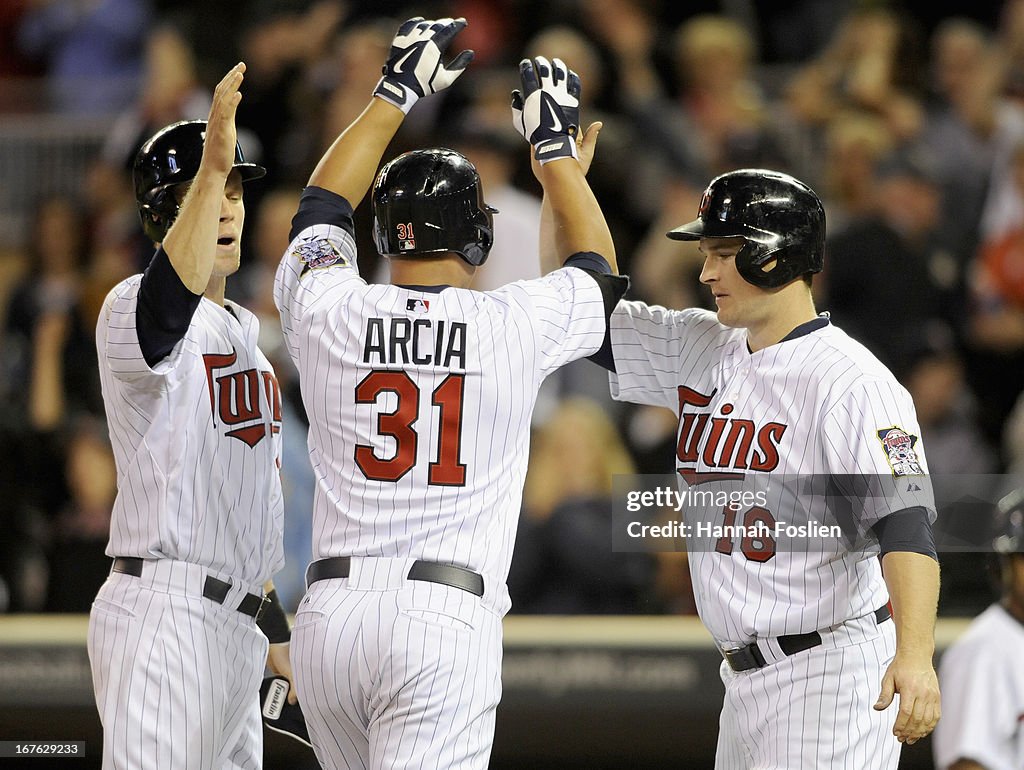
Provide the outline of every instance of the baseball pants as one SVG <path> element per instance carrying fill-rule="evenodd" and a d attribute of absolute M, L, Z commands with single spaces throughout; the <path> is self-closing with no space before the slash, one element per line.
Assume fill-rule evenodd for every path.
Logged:
<path fill-rule="evenodd" d="M 895 625 L 890 620 L 877 625 L 873 615 L 848 621 L 823 637 L 822 645 L 779 659 L 763 668 L 740 672 L 733 671 L 724 660 L 720 671 L 726 690 L 720 725 L 715 770 L 775 770 L 785 768 L 829 768 L 833 770 L 896 770 L 901 745 L 891 732 L 898 712 L 898 696 L 886 711 L 874 711 L 884 673 L 895 654 Z"/>
<path fill-rule="evenodd" d="M 493 740 L 496 708 L 501 696 L 502 616 L 488 600 L 451 586 L 407 579 L 412 560 L 354 556 L 349 577 L 320 580 L 311 584 L 296 613 L 291 646 L 292 667 L 298 693 L 318 760 L 325 769 L 486 769 Z"/>
<path fill-rule="evenodd" d="M 190 563 L 163 560 L 148 562 L 141 577 L 112 572 L 98 593 L 90 614 L 88 644 L 95 696 L 103 727 L 103 769 L 189 770 L 258 769 L 262 764 L 262 730 L 258 695 L 269 644 L 253 619 L 233 609 L 247 590 L 236 585 L 222 605 L 202 597 L 202 585 L 209 571 Z"/>

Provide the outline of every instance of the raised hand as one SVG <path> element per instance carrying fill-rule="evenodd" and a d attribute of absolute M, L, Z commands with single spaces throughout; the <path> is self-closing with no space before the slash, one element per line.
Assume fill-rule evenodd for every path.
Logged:
<path fill-rule="evenodd" d="M 581 85 L 579 77 L 557 58 L 549 62 L 544 56 L 533 60 L 525 59 L 520 62 L 521 91 L 512 91 L 513 123 L 519 133 L 534 146 L 535 158 L 542 164 L 559 158 L 578 157 L 575 138 L 579 133 L 579 100 Z"/>
<path fill-rule="evenodd" d="M 203 146 L 202 165 L 210 170 L 227 176 L 234 166 L 237 137 L 235 118 L 237 107 L 241 99 L 240 89 L 246 67 L 244 63 L 238 63 L 222 79 L 215 89 L 208 117 Z"/>
<path fill-rule="evenodd" d="M 388 59 L 382 70 L 383 76 L 374 91 L 375 95 L 393 104 L 407 114 L 418 99 L 448 87 L 462 74 L 474 55 L 473 50 L 464 50 L 447 64 L 442 63 L 442 56 L 457 33 L 468 25 L 464 18 L 453 19 L 425 20 L 420 16 L 404 21 L 393 40 Z"/>

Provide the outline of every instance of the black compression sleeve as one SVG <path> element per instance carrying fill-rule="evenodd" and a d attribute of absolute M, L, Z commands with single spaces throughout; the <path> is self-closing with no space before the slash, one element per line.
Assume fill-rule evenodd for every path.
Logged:
<path fill-rule="evenodd" d="M 142 353 L 147 364 L 151 368 L 164 359 L 184 336 L 203 295 L 196 295 L 185 286 L 171 264 L 166 252 L 160 247 L 156 252 L 142 277 L 138 294 L 136 314 L 136 329 Z"/>
<path fill-rule="evenodd" d="M 320 187 L 308 186 L 302 192 L 298 209 L 292 220 L 289 242 L 293 240 L 303 230 L 312 226 L 322 224 L 335 225 L 342 228 L 354 237 L 353 209 L 350 203 L 343 197 Z"/>
<path fill-rule="evenodd" d="M 926 507 L 916 506 L 887 514 L 871 527 L 878 540 L 882 555 L 893 551 L 914 552 L 929 556 L 937 560 L 937 552 L 932 528 Z"/>
<path fill-rule="evenodd" d="M 285 613 L 275 588 L 266 595 L 268 601 L 264 606 L 263 613 L 256 623 L 263 632 L 271 644 L 286 643 L 290 641 L 291 634 Z"/>
<path fill-rule="evenodd" d="M 606 332 L 602 345 L 597 352 L 587 358 L 610 371 L 615 371 L 615 366 L 610 337 L 610 317 L 616 306 L 629 287 L 629 281 L 627 277 L 608 274 L 602 274 L 589 270 L 585 270 L 594 278 L 602 292 L 606 319 Z"/>

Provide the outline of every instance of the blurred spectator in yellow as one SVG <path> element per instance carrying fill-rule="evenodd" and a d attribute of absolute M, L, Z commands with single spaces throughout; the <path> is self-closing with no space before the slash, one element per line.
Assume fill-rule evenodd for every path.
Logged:
<path fill-rule="evenodd" d="M 829 232 L 835 234 L 851 224 L 874 214 L 877 206 L 878 187 L 877 164 L 892 151 L 894 142 L 883 120 L 876 115 L 862 110 L 851 109 L 840 111 L 826 125 L 823 186 L 819 191 L 827 212 Z"/>
<path fill-rule="evenodd" d="M 566 399 L 538 432 L 533 443 L 524 491 L 524 505 L 508 584 L 514 610 L 523 613 L 569 614 L 613 614 L 647 612 L 644 602 L 652 584 L 653 564 L 649 553 L 612 553 L 612 485 L 614 476 L 634 473 L 634 466 L 613 423 L 597 404 L 581 398 Z"/>
<path fill-rule="evenodd" d="M 827 48 L 820 54 L 799 68 L 786 87 L 787 107 L 800 123 L 810 127 L 824 127 L 839 110 L 853 107 L 873 112 L 883 119 L 892 135 L 900 140 L 912 139 L 919 133 L 923 119 L 923 109 L 920 98 L 923 90 L 924 60 L 917 29 L 911 16 L 882 7 L 864 6 L 856 9 L 843 19 Z"/>

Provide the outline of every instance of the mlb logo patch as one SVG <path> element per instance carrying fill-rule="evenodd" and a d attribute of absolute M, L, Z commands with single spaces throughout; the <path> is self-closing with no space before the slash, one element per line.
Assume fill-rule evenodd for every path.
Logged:
<path fill-rule="evenodd" d="M 916 455 L 915 448 L 918 437 L 908 433 L 896 425 L 877 431 L 877 436 L 886 454 L 886 459 L 892 470 L 894 476 L 923 475 L 924 471 Z"/>
<path fill-rule="evenodd" d="M 331 242 L 325 238 L 315 238 L 296 245 L 293 255 L 306 265 L 306 269 L 316 269 L 328 267 L 336 264 L 347 265 L 347 262 Z"/>
<path fill-rule="evenodd" d="M 421 313 L 426 313 L 429 309 L 429 301 L 424 299 L 408 299 L 406 305 L 406 310 L 410 312 Z"/>

